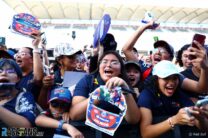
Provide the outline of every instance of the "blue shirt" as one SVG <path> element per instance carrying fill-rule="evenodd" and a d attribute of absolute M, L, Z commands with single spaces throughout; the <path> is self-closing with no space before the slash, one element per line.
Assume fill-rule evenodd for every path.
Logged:
<path fill-rule="evenodd" d="M 157 92 L 155 88 L 153 87 L 144 89 L 139 96 L 137 104 L 140 108 L 141 107 L 147 108 L 152 111 L 152 116 L 156 117 L 165 116 L 171 116 L 177 114 L 180 108 L 192 106 L 194 105 L 192 101 L 184 94 L 179 89 L 172 95 L 174 96 L 168 97 L 166 96 L 160 92 Z"/>
<path fill-rule="evenodd" d="M 5 103 L 3 107 L 14 113 L 15 113 L 24 117 L 33 125 L 35 125 L 35 119 L 38 113 L 37 109 L 33 96 L 30 92 L 20 92 L 22 93 L 18 93 L 18 95 L 14 98 L 6 103 Z"/>
<path fill-rule="evenodd" d="M 17 85 L 19 86 L 17 87 L 21 89 L 24 88 L 27 90 L 25 91 L 31 92 L 35 99 L 36 102 L 38 98 L 40 92 L 41 86 L 38 85 L 34 83 L 34 77 L 33 72 L 31 72 L 27 75 L 22 77 L 20 81 L 19 81 Z"/>
<path fill-rule="evenodd" d="M 86 98 L 89 98 L 90 93 L 92 92 L 101 85 L 105 85 L 105 83 L 101 78 L 99 74 L 100 73 L 96 73 L 88 75 L 87 75 L 82 78 L 77 84 L 75 88 L 73 97 L 76 96 L 82 96 Z M 97 106 L 108 111 L 111 111 L 115 113 L 119 113 L 121 111 L 117 108 L 119 107 L 114 106 L 109 103 L 104 101 L 100 101 L 98 105 Z"/>
<path fill-rule="evenodd" d="M 148 64 L 141 60 L 140 59 L 138 63 L 140 64 L 142 75 L 142 79 L 143 81 L 148 78 L 152 76 L 152 67 L 154 67 L 150 64 Z M 151 72 L 147 73 L 144 72 L 148 70 L 151 70 L 149 71 Z"/>
<path fill-rule="evenodd" d="M 185 70 L 180 73 L 182 74 L 186 77 L 192 80 L 199 81 L 199 78 L 196 76 L 194 74 L 192 70 L 192 68 L 189 68 Z M 206 95 L 207 97 L 207 93 L 206 92 L 202 93 L 198 93 L 190 91 L 184 90 L 182 91 L 186 93 L 185 94 L 189 96 L 191 98 L 195 98 L 200 99 L 205 97 Z"/>
<path fill-rule="evenodd" d="M 59 69 L 55 71 L 54 74 L 54 80 L 55 84 L 62 84 L 63 80 L 62 76 L 61 78 L 61 73 Z"/>

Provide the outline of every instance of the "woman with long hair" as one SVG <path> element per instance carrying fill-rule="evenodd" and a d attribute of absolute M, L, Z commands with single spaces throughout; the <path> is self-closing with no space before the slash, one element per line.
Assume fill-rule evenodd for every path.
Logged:
<path fill-rule="evenodd" d="M 97 88 L 102 85 L 104 85 L 109 89 L 111 89 L 117 86 L 119 86 L 130 90 L 129 84 L 127 80 L 126 70 L 125 69 L 124 64 L 122 59 L 118 53 L 114 51 L 109 51 L 105 53 L 104 53 L 100 59 L 98 64 L 98 68 L 94 73 L 87 75 L 82 79 L 79 81 L 75 88 L 73 97 L 72 101 L 72 105 L 70 111 L 70 117 L 74 120 L 81 120 L 85 119 L 87 106 L 88 104 L 89 98 L 89 94 L 95 90 Z M 127 105 L 127 111 L 125 117 L 126 121 L 133 124 L 138 123 L 138 122 L 140 118 L 139 110 L 137 108 L 136 102 L 131 94 L 126 94 L 125 97 Z M 111 110 L 113 112 L 118 112 L 116 108 L 114 108 L 109 104 L 106 103 L 108 102 L 100 102 L 98 106 L 100 106 L 105 109 L 107 110 Z"/>

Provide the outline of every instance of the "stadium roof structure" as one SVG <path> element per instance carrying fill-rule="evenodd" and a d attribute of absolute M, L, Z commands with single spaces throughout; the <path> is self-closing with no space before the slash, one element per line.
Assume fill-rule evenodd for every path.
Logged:
<path fill-rule="evenodd" d="M 144 16 L 145 12 L 149 11 L 153 13 L 155 18 L 158 22 L 162 23 L 161 26 L 172 27 L 172 26 L 179 27 L 201 27 L 208 28 L 208 0 L 2 0 L 17 13 L 29 13 L 35 16 L 40 19 L 42 23 L 49 24 L 70 24 L 73 19 L 74 23 L 79 22 L 83 22 L 83 24 L 91 24 L 95 21 L 100 20 L 105 13 L 109 13 L 112 19 L 112 24 L 123 25 L 136 25 Z"/>

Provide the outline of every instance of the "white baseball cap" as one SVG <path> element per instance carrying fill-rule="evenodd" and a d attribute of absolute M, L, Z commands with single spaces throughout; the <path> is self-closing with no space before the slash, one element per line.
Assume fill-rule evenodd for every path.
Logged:
<path fill-rule="evenodd" d="M 81 50 L 79 49 L 77 49 L 73 47 L 72 46 L 70 43 L 59 43 L 59 45 L 58 43 L 54 49 L 53 53 L 55 58 L 60 56 L 64 55 L 68 56 L 73 55 L 77 53 L 81 53 Z"/>
<path fill-rule="evenodd" d="M 170 61 L 166 60 L 163 60 L 161 61 L 155 65 L 153 69 L 152 74 L 157 76 L 161 78 L 165 78 L 171 75 L 175 74 L 179 75 L 180 73 L 179 74 L 179 69 L 177 68 L 175 64 Z"/>

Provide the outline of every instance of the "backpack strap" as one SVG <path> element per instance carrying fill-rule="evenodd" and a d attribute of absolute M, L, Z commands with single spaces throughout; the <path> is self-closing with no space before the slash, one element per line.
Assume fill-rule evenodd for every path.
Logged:
<path fill-rule="evenodd" d="M 142 81 L 144 81 L 150 74 L 152 72 L 153 66 L 150 67 L 143 72 L 142 77 Z"/>

